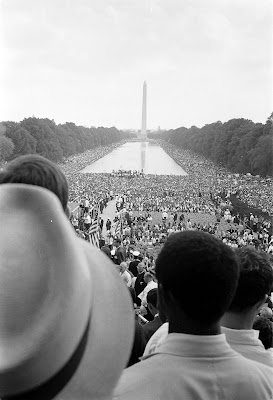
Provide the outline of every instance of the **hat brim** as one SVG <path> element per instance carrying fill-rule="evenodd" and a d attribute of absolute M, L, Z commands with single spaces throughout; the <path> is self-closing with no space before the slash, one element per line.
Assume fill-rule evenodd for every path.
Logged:
<path fill-rule="evenodd" d="M 86 255 L 92 262 L 90 266 L 93 285 L 93 295 L 88 337 L 86 347 L 81 361 L 73 376 L 56 398 L 59 400 L 68 398 L 73 400 L 86 398 L 107 399 L 111 394 L 109 394 L 109 388 L 114 388 L 120 376 L 122 370 L 126 367 L 132 346 L 133 338 L 134 324 L 132 302 L 127 289 L 117 273 L 114 267 L 105 255 L 95 248 L 82 240 L 77 239 L 82 241 L 81 245 Z"/>
<path fill-rule="evenodd" d="M 1 198 L 4 208 L 1 214 L 12 212 L 18 207 L 17 212 L 24 212 L 24 206 L 21 207 L 22 202 L 27 202 L 28 211 L 40 216 L 39 228 L 36 232 L 37 224 L 34 226 L 29 223 L 29 219 L 22 218 L 26 225 L 18 226 L 21 236 L 32 226 L 39 238 L 38 232 L 44 231 L 45 236 L 49 228 L 43 225 L 43 220 L 48 219 L 48 226 L 53 226 L 51 217 L 55 226 L 49 229 L 48 235 L 56 228 L 55 235 L 64 236 L 66 241 L 60 249 L 55 242 L 51 249 L 56 255 L 71 246 L 79 257 L 73 259 L 74 270 L 80 269 L 80 263 L 87 265 L 90 274 L 81 274 L 81 278 L 87 282 L 84 287 L 87 292 L 90 286 L 90 292 L 86 297 L 90 303 L 90 310 L 84 318 L 84 323 L 79 331 L 83 333 L 76 338 L 75 343 L 61 364 L 56 368 L 52 374 L 44 374 L 46 381 L 39 379 L 38 372 L 36 378 L 36 387 L 29 386 L 25 391 L 19 389 L 19 385 L 13 386 L 14 392 L 10 394 L 19 399 L 69 399 L 73 400 L 89 398 L 106 399 L 110 398 L 113 390 L 129 358 L 133 340 L 134 322 L 132 302 L 128 291 L 124 283 L 120 278 L 113 264 L 105 254 L 85 241 L 76 236 L 74 230 L 66 217 L 56 196 L 47 190 L 29 185 L 17 184 L 0 185 Z M 45 359 L 36 357 L 35 362 L 41 366 L 43 370 L 49 371 Z M 70 329 L 76 328 L 77 320 L 75 312 L 71 312 Z M 9 394 L 3 393 L 2 385 L 5 385 L 5 372 L 3 369 L 0 376 L 0 387 L 4 396 Z M 51 342 L 52 351 L 50 358 L 51 365 L 55 363 L 54 354 L 55 342 Z M 82 312 L 80 303 L 78 303 L 78 313 Z M 69 309 L 66 305 L 68 320 L 70 317 Z M 10 227 L 8 239 L 10 239 L 12 229 Z M 23 252 L 31 252 L 31 248 L 27 248 Z M 65 258 L 66 262 L 65 267 L 70 262 Z M 65 337 L 61 336 L 61 340 L 65 342 Z M 6 374 L 13 374 L 9 369 Z M 2 228 L 2 238 L 5 233 Z M 69 337 L 74 334 L 70 331 Z M 45 240 L 41 245 L 47 244 Z M 21 388 L 26 386 L 23 382 Z M 66 348 L 70 349 L 67 342 Z M 29 358 L 28 365 L 32 362 Z M 42 264 L 44 268 L 48 264 Z M 52 310 L 48 309 L 49 315 Z"/>

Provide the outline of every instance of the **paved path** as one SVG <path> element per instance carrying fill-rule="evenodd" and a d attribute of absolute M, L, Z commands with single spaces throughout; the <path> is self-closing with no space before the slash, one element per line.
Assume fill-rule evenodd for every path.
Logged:
<path fill-rule="evenodd" d="M 116 201 L 114 200 L 110 200 L 112 201 L 109 201 L 106 208 L 105 207 L 101 216 L 104 221 L 104 225 L 103 227 L 102 236 L 104 236 L 105 238 L 106 232 L 106 222 L 108 218 L 111 220 L 113 227 L 113 221 L 115 216 L 116 208 Z"/>

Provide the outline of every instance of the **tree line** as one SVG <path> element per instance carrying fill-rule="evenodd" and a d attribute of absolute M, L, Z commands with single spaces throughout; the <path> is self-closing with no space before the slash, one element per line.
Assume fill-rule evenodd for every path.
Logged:
<path fill-rule="evenodd" d="M 58 162 L 72 155 L 80 153 L 90 149 L 111 144 L 131 137 L 130 133 L 121 131 L 113 127 L 108 128 L 102 127 L 97 128 L 93 127 L 89 128 L 81 126 L 78 126 L 71 122 L 57 125 L 54 120 L 31 117 L 19 122 L 6 121 L 0 123 L 0 161 L 8 161 L 21 155 L 30 154 L 39 154 L 55 162 Z"/>
<path fill-rule="evenodd" d="M 259 123 L 255 123 L 247 119 L 232 119 L 224 123 L 218 121 L 214 123 L 208 124 L 200 128 L 193 126 L 190 128 L 181 127 L 173 130 L 149 133 L 149 137 L 157 139 L 162 139 L 178 147 L 190 150 L 211 160 L 215 163 L 222 166 L 235 173 L 240 173 L 264 176 L 273 175 L 273 112 L 268 118 L 265 124 Z"/>

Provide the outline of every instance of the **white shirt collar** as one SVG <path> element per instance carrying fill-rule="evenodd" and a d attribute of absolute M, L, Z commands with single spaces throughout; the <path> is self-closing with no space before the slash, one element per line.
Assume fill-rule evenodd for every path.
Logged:
<path fill-rule="evenodd" d="M 147 357 L 162 353 L 175 355 L 187 357 L 205 357 L 224 356 L 234 354 L 238 354 L 233 351 L 227 342 L 224 334 L 212 335 L 194 335 L 178 333 L 170 333 L 166 338 L 162 344 L 157 348 L 155 352 Z"/>
<path fill-rule="evenodd" d="M 222 326 L 221 325 L 221 330 L 223 334 L 225 334 L 226 337 L 228 342 L 232 343 L 233 342 L 245 344 L 257 344 L 257 341 L 259 337 L 259 331 L 257 330 L 252 329 L 248 330 L 242 329 L 240 330 L 236 329 L 232 329 Z"/>

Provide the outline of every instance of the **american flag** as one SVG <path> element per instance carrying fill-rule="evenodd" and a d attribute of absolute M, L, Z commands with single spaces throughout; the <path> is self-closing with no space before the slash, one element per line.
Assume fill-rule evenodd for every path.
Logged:
<path fill-rule="evenodd" d="M 100 237 L 99 228 L 99 207 L 97 206 L 95 206 L 93 210 L 94 212 L 94 218 L 89 229 L 89 240 L 92 245 L 99 248 L 99 235 Z"/>
<path fill-rule="evenodd" d="M 122 240 L 122 221 L 123 220 L 119 219 L 116 224 L 115 231 L 115 236 L 121 238 Z"/>

